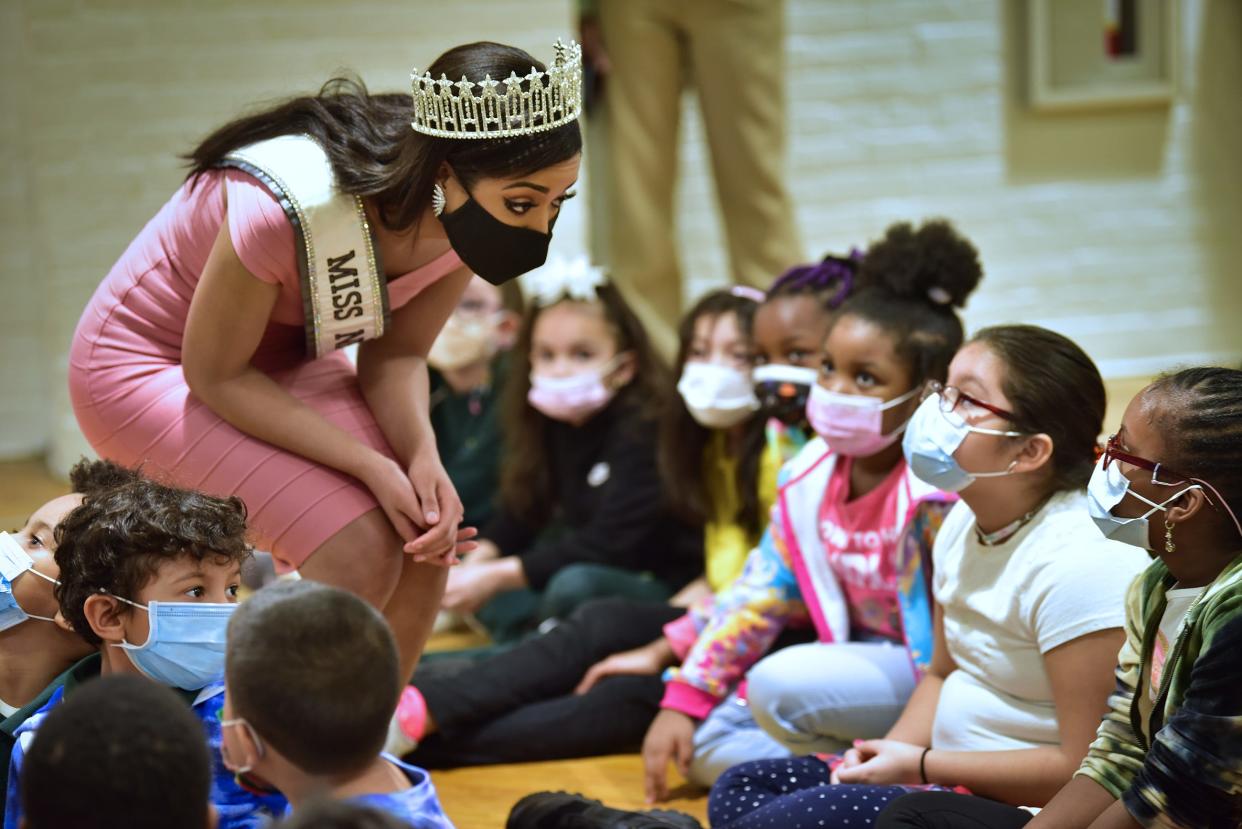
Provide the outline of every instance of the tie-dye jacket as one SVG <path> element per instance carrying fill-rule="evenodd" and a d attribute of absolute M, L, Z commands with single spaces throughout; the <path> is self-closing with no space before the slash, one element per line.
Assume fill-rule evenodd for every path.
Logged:
<path fill-rule="evenodd" d="M 665 635 L 683 664 L 666 672 L 666 691 L 661 705 L 701 719 L 739 684 L 750 667 L 767 653 L 785 626 L 812 623 L 821 642 L 849 641 L 849 606 L 825 555 L 818 528 L 819 508 L 837 456 L 830 452 L 822 439 L 815 438 L 781 470 L 778 497 L 760 544 L 749 553 L 741 576 L 712 599 L 704 601 L 665 628 Z M 921 672 L 932 655 L 931 555 L 932 539 L 956 497 L 919 481 L 907 469 L 897 513 L 891 519 L 903 534 L 898 546 L 899 598 L 907 646 L 915 673 Z"/>
<path fill-rule="evenodd" d="M 1109 709 L 1077 774 L 1090 778 L 1122 801 L 1133 818 L 1142 826 L 1178 829 L 1223 829 L 1242 825 L 1242 555 L 1233 561 L 1190 607 L 1180 634 L 1164 664 L 1157 700 L 1145 722 L 1138 702 L 1144 694 L 1150 694 L 1151 659 L 1172 578 L 1162 560 L 1154 563 L 1132 584 L 1127 599 L 1126 641 L 1119 655 L 1116 690 L 1109 700 Z"/>

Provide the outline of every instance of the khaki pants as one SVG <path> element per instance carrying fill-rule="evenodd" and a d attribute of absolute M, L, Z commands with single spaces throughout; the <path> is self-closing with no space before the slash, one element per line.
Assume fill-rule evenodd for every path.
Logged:
<path fill-rule="evenodd" d="M 668 344 L 681 314 L 682 288 L 677 254 L 674 209 L 681 91 L 689 82 L 697 91 L 727 243 L 732 281 L 764 288 L 783 270 L 803 259 L 793 211 L 785 186 L 784 0 L 599 0 L 599 21 L 613 70 L 605 79 L 603 120 L 587 136 L 605 133 L 607 146 L 595 169 L 604 173 L 607 204 L 603 236 L 613 276 L 659 343 Z"/>

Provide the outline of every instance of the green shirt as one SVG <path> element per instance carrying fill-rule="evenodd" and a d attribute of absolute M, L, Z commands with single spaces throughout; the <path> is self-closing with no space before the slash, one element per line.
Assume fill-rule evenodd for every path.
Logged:
<path fill-rule="evenodd" d="M 1165 655 L 1154 696 L 1151 689 L 1153 656 L 1172 578 L 1163 561 L 1155 561 L 1131 586 L 1127 599 L 1126 639 L 1119 656 L 1116 690 L 1109 699 L 1109 709 L 1077 774 L 1090 778 L 1124 803 L 1131 816 L 1143 826 L 1213 829 L 1242 826 L 1242 664 L 1242 557 L 1235 558 L 1189 608 L 1179 635 Z"/>
<path fill-rule="evenodd" d="M 432 371 L 431 379 L 430 418 L 442 462 L 464 505 L 464 523 L 468 526 L 483 527 L 492 518 L 499 486 L 499 466 L 502 449 L 502 439 L 498 416 L 499 391 L 498 382 L 504 375 L 505 359 L 499 356 L 492 364 L 493 385 L 456 394 L 439 373 Z"/>
<path fill-rule="evenodd" d="M 9 769 L 9 759 L 16 741 L 14 735 L 16 730 L 47 703 L 58 688 L 64 686 L 66 695 L 79 685 L 100 675 L 102 663 L 100 652 L 95 652 L 83 658 L 57 677 L 31 702 L 0 722 L 0 814 L 4 813 Z"/>

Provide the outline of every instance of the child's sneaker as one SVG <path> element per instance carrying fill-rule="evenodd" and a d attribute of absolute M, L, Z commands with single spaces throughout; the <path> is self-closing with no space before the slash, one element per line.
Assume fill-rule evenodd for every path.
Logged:
<path fill-rule="evenodd" d="M 406 686 L 402 692 L 395 712 L 390 723 L 384 751 L 397 757 L 403 757 L 414 750 L 424 735 L 427 716 L 426 703 L 420 692 L 414 686 Z"/>

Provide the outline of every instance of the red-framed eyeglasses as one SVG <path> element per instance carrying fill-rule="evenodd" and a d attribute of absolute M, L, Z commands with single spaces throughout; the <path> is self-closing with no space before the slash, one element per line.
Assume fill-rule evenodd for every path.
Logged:
<path fill-rule="evenodd" d="M 1106 471 L 1114 459 L 1151 472 L 1153 483 L 1167 483 L 1157 479 L 1158 473 L 1163 470 L 1166 474 L 1174 477 L 1174 483 L 1192 479 L 1167 468 L 1160 463 L 1127 453 L 1119 449 L 1119 438 L 1117 434 L 1113 434 L 1107 440 L 1103 454 L 1103 467 Z"/>
<path fill-rule="evenodd" d="M 947 386 L 935 380 L 928 383 L 928 393 L 937 395 L 940 400 L 939 408 L 943 413 L 948 414 L 956 410 L 959 405 L 964 402 L 989 412 L 1012 422 L 1017 420 L 1016 415 L 1006 410 L 980 400 L 963 392 L 955 386 Z"/>

